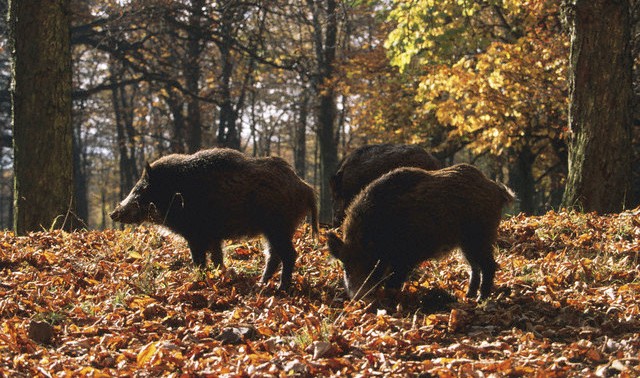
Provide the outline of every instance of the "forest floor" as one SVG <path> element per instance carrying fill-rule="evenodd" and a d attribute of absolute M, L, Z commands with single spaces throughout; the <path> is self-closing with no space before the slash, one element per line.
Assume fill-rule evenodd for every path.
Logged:
<path fill-rule="evenodd" d="M 326 252 L 324 234 L 315 242 L 302 227 L 294 240 L 299 253 L 290 294 L 277 293 L 275 280 L 266 285 L 257 284 L 263 265 L 261 239 L 229 242 L 225 249 L 226 270 L 192 268 L 186 244 L 179 238 L 153 228 L 65 233 L 60 231 L 36 233 L 19 238 L 8 232 L 0 235 L 0 376 L 180 376 L 424 376 L 555 376 L 640 377 L 640 209 L 610 216 L 564 212 L 533 217 L 517 216 L 502 221 L 496 256 L 500 265 L 492 298 L 481 303 L 463 298 L 468 281 L 467 266 L 457 252 L 442 260 L 423 263 L 398 297 L 397 304 L 379 308 L 347 300 L 341 285 L 342 267 Z"/>

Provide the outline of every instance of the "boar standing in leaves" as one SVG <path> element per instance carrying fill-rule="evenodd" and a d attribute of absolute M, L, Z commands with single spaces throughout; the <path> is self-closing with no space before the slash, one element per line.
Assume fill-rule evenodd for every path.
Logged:
<path fill-rule="evenodd" d="M 443 256 L 453 249 L 459 247 L 471 268 L 471 273 L 467 297 L 474 297 L 480 287 L 480 298 L 485 300 L 490 294 L 497 265 L 493 257 L 493 245 L 496 239 L 503 206 L 514 199 L 513 193 L 507 188 L 488 179 L 475 166 L 460 164 L 445 169 L 430 171 L 414 168 L 399 168 L 374 181 L 359 194 L 348 209 L 342 228 L 344 236 L 344 242 L 334 233 L 328 233 L 328 243 L 331 254 L 343 262 L 345 286 L 350 297 L 358 299 L 369 295 L 377 285 L 384 281 L 386 288 L 400 289 L 407 276 L 418 264 L 427 259 Z"/>
<path fill-rule="evenodd" d="M 360 147 L 352 152 L 341 161 L 336 173 L 330 179 L 330 186 L 332 191 L 333 219 L 333 227 L 338 227 L 344 218 L 346 209 L 356 195 L 369 183 L 391 170 L 402 167 L 414 167 L 429 170 L 439 169 L 441 165 L 438 160 L 419 146 L 413 145 L 378 144 Z"/>
<path fill-rule="evenodd" d="M 213 264 L 223 266 L 223 256 L 221 244 L 224 239 L 263 234 L 269 243 L 269 251 L 261 282 L 267 282 L 282 262 L 282 272 L 279 289 L 285 290 L 289 287 L 296 257 L 296 252 L 291 241 L 296 228 L 307 214 L 311 213 L 313 232 L 318 233 L 316 196 L 312 188 L 298 177 L 287 162 L 278 157 L 250 158 L 235 150 L 219 148 L 200 151 L 192 155 L 175 154 L 164 157 L 146 166 L 141 178 L 129 194 L 110 215 L 113 220 L 125 223 L 138 223 L 146 221 L 165 226 L 185 238 L 188 243 L 194 264 L 203 268 L 206 262 L 206 251 L 210 252 Z"/>

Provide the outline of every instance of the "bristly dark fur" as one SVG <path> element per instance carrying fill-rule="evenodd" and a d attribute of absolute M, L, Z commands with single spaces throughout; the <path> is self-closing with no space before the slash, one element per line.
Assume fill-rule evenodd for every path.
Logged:
<path fill-rule="evenodd" d="M 471 268 L 471 277 L 467 296 L 475 296 L 479 287 L 482 299 L 490 294 L 497 265 L 492 255 L 503 206 L 514 199 L 513 194 L 509 189 L 488 179 L 474 166 L 461 164 L 431 172 L 415 168 L 401 168 L 388 173 L 371 183 L 356 197 L 347 211 L 343 225 L 344 243 L 334 235 L 329 236 L 331 253 L 343 262 L 349 287 L 352 296 L 373 270 L 364 291 L 388 277 L 385 287 L 400 288 L 410 272 L 421 262 L 447 253 L 456 247 L 460 247 Z"/>
<path fill-rule="evenodd" d="M 334 227 L 339 226 L 343 219 L 346 209 L 356 195 L 368 184 L 377 178 L 394 169 L 401 167 L 414 167 L 429 170 L 439 169 L 441 165 L 438 160 L 419 146 L 413 145 L 378 144 L 364 146 L 355 150 L 343 159 L 340 163 L 336 173 L 331 177 L 330 181 L 333 197 L 333 210 L 334 216 L 333 221 Z"/>
<path fill-rule="evenodd" d="M 137 195 L 136 205 L 128 207 L 135 210 L 136 206 L 154 223 L 161 224 L 184 237 L 188 242 L 194 264 L 205 266 L 207 250 L 211 253 L 212 262 L 217 265 L 223 265 L 221 243 L 225 239 L 263 234 L 269 242 L 269 254 L 262 280 L 266 281 L 273 275 L 279 264 L 283 265 L 280 287 L 285 290 L 289 285 L 296 255 L 292 242 L 293 235 L 298 224 L 310 211 L 314 235 L 318 232 L 316 196 L 312 188 L 298 177 L 287 162 L 278 157 L 252 158 L 232 149 L 215 148 L 201 151 L 191 155 L 175 154 L 158 159 L 149 166 L 132 192 Z M 126 223 L 139 220 L 134 216 L 128 216 L 131 209 L 115 209 L 113 218 Z"/>

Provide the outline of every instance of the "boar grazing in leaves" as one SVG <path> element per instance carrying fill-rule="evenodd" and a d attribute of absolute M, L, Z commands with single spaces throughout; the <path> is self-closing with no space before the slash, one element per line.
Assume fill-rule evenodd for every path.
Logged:
<path fill-rule="evenodd" d="M 497 267 L 492 251 L 501 217 L 502 207 L 514 199 L 513 193 L 507 188 L 487 179 L 475 166 L 460 164 L 445 169 L 430 171 L 414 168 L 400 168 L 388 173 L 371 183 L 356 197 L 346 213 L 346 217 L 342 226 L 344 241 L 333 233 L 328 233 L 328 243 L 331 254 L 343 262 L 345 286 L 350 297 L 357 299 L 367 296 L 379 284 L 385 282 L 386 288 L 400 289 L 410 272 L 424 260 L 442 256 L 458 246 L 472 269 L 466 297 L 474 297 L 480 287 L 480 299 L 488 298 L 492 288 L 495 271 Z"/>
<path fill-rule="evenodd" d="M 146 166 L 141 178 L 129 194 L 110 215 L 113 220 L 125 223 L 138 223 L 146 221 L 165 226 L 185 238 L 188 243 L 194 264 L 203 267 L 206 262 L 206 252 L 210 251 L 212 263 L 223 266 L 223 256 L 221 244 L 224 239 L 263 234 L 268 241 L 269 251 L 261 281 L 266 283 L 282 262 L 280 289 L 285 290 L 289 286 L 296 256 L 291 237 L 307 213 L 311 213 L 313 232 L 317 234 L 317 208 L 315 194 L 312 188 L 298 177 L 286 161 L 278 157 L 252 158 L 234 150 L 218 148 L 200 151 L 192 155 L 175 154 L 164 157 Z"/>
<path fill-rule="evenodd" d="M 336 173 L 330 179 L 330 186 L 332 191 L 333 219 L 333 227 L 338 227 L 344 218 L 346 209 L 356 195 L 369 183 L 391 170 L 402 167 L 414 167 L 429 170 L 439 169 L 441 165 L 438 160 L 419 146 L 413 145 L 378 144 L 360 147 L 352 152 L 341 161 Z"/>

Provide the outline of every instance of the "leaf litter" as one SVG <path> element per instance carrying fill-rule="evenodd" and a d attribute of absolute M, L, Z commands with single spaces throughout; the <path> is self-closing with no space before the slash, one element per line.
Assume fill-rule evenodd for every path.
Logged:
<path fill-rule="evenodd" d="M 191 266 L 188 248 L 181 239 L 153 228 L 76 232 L 52 231 L 17 237 L 8 231 L 0 235 L 0 376 L 209 376 L 416 376 L 555 376 L 634 377 L 640 374 L 640 209 L 609 216 L 552 211 L 543 216 L 518 215 L 502 221 L 496 256 L 501 267 L 497 274 L 495 291 L 490 299 L 481 303 L 463 298 L 469 274 L 462 258 L 456 254 L 442 260 L 425 262 L 393 300 L 375 306 L 348 300 L 341 286 L 342 269 L 326 252 L 324 233 L 314 242 L 306 225 L 296 233 L 294 242 L 299 253 L 290 293 L 278 293 L 275 280 L 263 286 L 258 282 L 264 259 L 260 239 L 230 241 L 225 248 L 226 269 L 197 269 Z"/>

